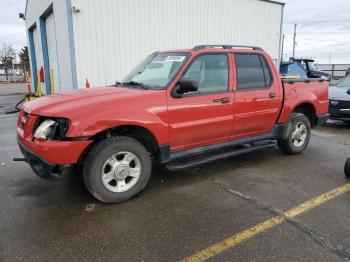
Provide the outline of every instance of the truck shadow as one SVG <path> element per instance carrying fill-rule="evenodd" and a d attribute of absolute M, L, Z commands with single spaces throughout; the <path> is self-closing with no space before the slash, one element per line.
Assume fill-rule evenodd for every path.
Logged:
<path fill-rule="evenodd" d="M 196 167 L 185 169 L 178 171 L 169 171 L 163 166 L 155 166 L 148 184 L 143 192 L 133 199 L 142 199 L 145 194 L 152 198 L 152 195 L 160 196 L 165 192 L 173 190 L 185 186 L 194 186 L 198 183 L 204 182 L 213 175 L 230 171 L 230 173 L 241 167 L 246 165 L 263 163 L 267 158 L 271 157 L 271 154 L 276 154 L 277 149 L 269 149 L 262 152 L 257 152 L 217 161 Z M 57 201 L 61 204 L 66 204 L 71 205 L 93 203 L 101 203 L 92 197 L 86 188 L 83 179 L 81 167 L 69 167 L 63 173 L 59 180 L 53 182 L 42 180 L 38 178 L 27 178 L 23 180 L 17 181 L 17 187 L 21 189 L 14 194 L 17 197 L 35 198 L 41 205 L 49 204 L 53 204 Z M 216 170 L 214 174 L 212 170 Z M 253 156 L 254 161 L 251 160 Z"/>
<path fill-rule="evenodd" d="M 350 122 L 347 123 L 342 121 L 334 120 L 328 120 L 324 126 L 327 127 L 332 128 L 349 129 L 350 129 Z"/>

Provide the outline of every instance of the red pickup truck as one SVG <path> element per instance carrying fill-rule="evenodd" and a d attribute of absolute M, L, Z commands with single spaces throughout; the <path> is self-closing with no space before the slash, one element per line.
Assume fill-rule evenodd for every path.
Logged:
<path fill-rule="evenodd" d="M 260 47 L 234 46 L 208 46 L 202 45 L 186 50 L 179 50 L 153 53 L 123 79 L 114 86 L 88 89 L 62 93 L 44 97 L 24 104 L 18 117 L 17 136 L 19 145 L 24 157 L 38 176 L 48 179 L 56 178 L 66 165 L 83 165 L 83 175 L 86 186 L 97 199 L 107 203 L 121 202 L 130 199 L 145 187 L 150 177 L 153 164 L 163 164 L 172 170 L 190 167 L 219 159 L 276 145 L 275 140 L 282 151 L 289 154 L 301 153 L 308 145 L 312 128 L 324 123 L 327 119 L 328 103 L 328 82 L 322 79 L 296 80 L 281 80 L 272 59 Z"/>

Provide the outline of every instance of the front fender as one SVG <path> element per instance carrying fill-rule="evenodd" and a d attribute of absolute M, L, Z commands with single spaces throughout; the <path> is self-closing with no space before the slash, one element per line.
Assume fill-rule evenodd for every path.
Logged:
<path fill-rule="evenodd" d="M 144 128 L 150 131 L 154 135 L 157 140 L 158 144 L 169 144 L 169 128 L 167 123 L 165 122 L 166 114 L 165 112 L 157 112 L 157 115 L 153 112 L 145 111 L 132 111 L 128 110 L 122 111 L 119 110 L 118 112 L 113 111 L 106 114 L 106 112 L 94 113 L 93 115 L 85 117 L 79 120 L 71 120 L 71 126 L 67 134 L 67 137 L 90 137 L 103 131 L 120 126 L 128 125 L 139 126 Z"/>

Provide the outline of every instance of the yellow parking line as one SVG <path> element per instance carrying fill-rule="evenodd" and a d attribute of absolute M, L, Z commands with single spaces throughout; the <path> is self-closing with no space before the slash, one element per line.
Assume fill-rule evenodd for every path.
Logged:
<path fill-rule="evenodd" d="M 305 202 L 298 206 L 287 211 L 283 215 L 285 216 L 276 216 L 263 222 L 248 229 L 242 232 L 236 234 L 230 237 L 207 248 L 202 250 L 187 258 L 180 261 L 184 262 L 191 262 L 204 261 L 235 246 L 240 243 L 256 235 L 274 227 L 284 222 L 288 218 L 293 218 L 298 216 L 325 203 L 330 200 L 338 196 L 350 191 L 350 183 L 349 183 L 319 196 Z"/>

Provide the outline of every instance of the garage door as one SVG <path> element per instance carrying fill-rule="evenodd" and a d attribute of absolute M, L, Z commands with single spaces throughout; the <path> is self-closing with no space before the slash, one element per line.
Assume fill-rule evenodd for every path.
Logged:
<path fill-rule="evenodd" d="M 33 31 L 33 37 L 35 52 L 36 56 L 36 60 L 37 70 L 41 70 L 40 69 L 43 65 L 42 54 L 40 44 L 40 40 L 39 33 L 37 28 L 36 27 Z M 41 84 L 42 88 L 41 89 L 42 94 L 44 94 L 46 93 L 46 89 L 44 84 Z M 35 72 L 36 74 L 39 72 Z M 39 82 L 39 79 L 38 80 Z"/>
<path fill-rule="evenodd" d="M 60 90 L 59 79 L 59 72 L 57 54 L 56 37 L 55 30 L 54 15 L 52 14 L 46 18 L 46 29 L 47 39 L 48 55 L 50 71 L 51 70 L 53 71 L 54 81 L 54 89 L 56 93 Z"/>

